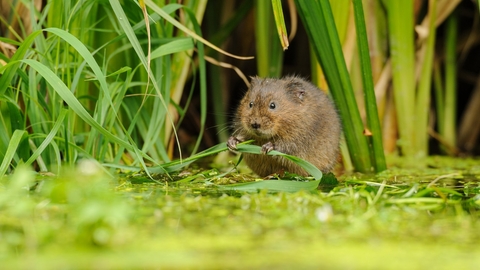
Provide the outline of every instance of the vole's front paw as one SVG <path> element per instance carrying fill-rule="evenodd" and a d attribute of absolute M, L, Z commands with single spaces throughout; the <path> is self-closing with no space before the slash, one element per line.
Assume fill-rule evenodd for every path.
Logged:
<path fill-rule="evenodd" d="M 266 144 L 262 145 L 262 149 L 261 150 L 263 154 L 267 154 L 269 152 L 273 150 L 275 150 L 275 145 L 271 142 L 267 142 Z"/>
<path fill-rule="evenodd" d="M 237 150 L 237 145 L 240 141 L 241 142 L 237 137 L 231 136 L 227 141 L 227 146 L 230 151 L 234 151 Z"/>

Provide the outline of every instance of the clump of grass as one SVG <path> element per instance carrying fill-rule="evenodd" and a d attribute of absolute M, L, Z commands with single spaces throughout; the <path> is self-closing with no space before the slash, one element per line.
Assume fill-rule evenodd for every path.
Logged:
<path fill-rule="evenodd" d="M 175 140 L 174 132 L 177 120 L 184 117 L 185 109 L 179 105 L 185 83 L 190 73 L 194 48 L 200 56 L 198 70 L 200 89 L 202 94 L 201 115 L 203 131 L 206 114 L 206 95 L 205 66 L 202 43 L 195 44 L 192 38 L 173 30 L 174 24 L 190 35 L 201 39 L 198 21 L 202 19 L 205 2 L 191 1 L 185 5 L 168 5 L 160 9 L 154 2 L 146 1 L 146 5 L 155 11 L 148 17 L 156 31 L 146 32 L 141 10 L 134 1 L 120 5 L 120 1 L 111 1 L 107 4 L 93 1 L 80 5 L 74 1 L 54 2 L 36 15 L 34 6 L 29 6 L 32 16 L 41 15 L 40 19 L 32 21 L 33 25 L 31 31 L 17 35 L 21 43 L 11 39 L 1 39 L 4 43 L 18 46 L 13 56 L 2 55 L 3 64 L 1 68 L 0 89 L 0 107 L 2 111 L 0 124 L 5 131 L 0 138 L 0 151 L 2 160 L 0 175 L 10 171 L 23 161 L 37 166 L 39 171 L 50 171 L 65 164 L 73 164 L 81 157 L 92 158 L 102 162 L 124 163 L 146 167 L 146 163 L 158 164 L 172 160 Z M 181 23 L 170 15 L 176 12 L 183 12 L 187 15 Z M 153 46 L 150 56 L 150 49 L 144 51 L 144 46 L 149 43 Z M 202 138 L 201 133 L 193 150 L 197 149 Z M 51 14 L 71 14 L 53 18 Z"/>

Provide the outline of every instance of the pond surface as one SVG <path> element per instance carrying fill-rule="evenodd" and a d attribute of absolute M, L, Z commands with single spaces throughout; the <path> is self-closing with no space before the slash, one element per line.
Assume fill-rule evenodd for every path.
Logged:
<path fill-rule="evenodd" d="M 462 160 L 434 157 L 428 160 L 428 167 L 421 169 L 400 169 L 392 165 L 389 170 L 376 175 L 346 174 L 340 176 L 338 185 L 311 192 L 303 191 L 292 193 L 259 191 L 251 192 L 225 191 L 203 181 L 201 177 L 181 183 L 164 181 L 153 182 L 140 175 L 135 176 L 118 174 L 114 180 L 100 170 L 89 173 L 74 169 L 57 176 L 34 174 L 21 168 L 0 182 L 0 262 L 10 268 L 67 268 L 131 269 L 136 268 L 243 268 L 313 268 L 396 269 L 401 268 L 474 269 L 480 265 L 480 225 L 479 221 L 480 201 L 480 161 L 473 159 Z"/>

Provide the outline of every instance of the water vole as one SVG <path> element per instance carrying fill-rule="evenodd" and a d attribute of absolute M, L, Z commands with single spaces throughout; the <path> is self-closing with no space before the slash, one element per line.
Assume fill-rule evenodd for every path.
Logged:
<path fill-rule="evenodd" d="M 233 133 L 226 143 L 230 150 L 235 150 L 237 143 L 247 140 L 255 140 L 254 144 L 262 146 L 262 152 L 267 153 L 272 150 L 276 150 L 291 155 L 297 156 L 308 161 L 324 172 L 330 171 L 335 164 L 338 156 L 341 125 L 337 111 L 333 103 L 325 93 L 309 82 L 301 78 L 292 76 L 279 79 L 253 77 L 251 82 L 251 86 L 242 100 L 237 110 L 233 123 Z M 277 156 L 259 155 L 244 153 L 244 160 L 251 169 L 260 176 L 265 176 L 283 171 L 304 175 L 308 174 L 300 167 L 282 157 Z"/>

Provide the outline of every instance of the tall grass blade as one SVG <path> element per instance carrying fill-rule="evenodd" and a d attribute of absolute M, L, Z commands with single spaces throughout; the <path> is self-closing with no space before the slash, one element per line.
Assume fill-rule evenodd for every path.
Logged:
<path fill-rule="evenodd" d="M 157 108 L 155 116 L 158 119 L 167 119 L 169 122 L 174 134 L 176 140 L 178 141 L 178 136 L 174 127 L 174 117 L 169 113 L 167 105 L 169 102 L 170 93 L 162 93 L 159 84 L 150 68 L 140 43 L 132 27 L 128 21 L 125 13 L 119 1 L 117 0 L 110 0 L 110 4 L 115 13 L 120 24 L 129 41 L 133 47 L 136 54 L 138 58 L 141 62 L 143 66 L 145 71 L 147 71 L 147 75 L 150 79 L 158 97 L 160 98 L 162 109 L 155 107 Z M 136 122 L 138 117 L 140 117 L 141 109 L 144 105 L 145 99 L 144 99 L 137 112 L 134 118 L 134 122 Z M 169 137 L 168 131 L 166 137 Z M 177 8 L 180 8 L 179 4 Z M 180 152 L 181 154 L 181 150 L 179 147 Z"/>
<path fill-rule="evenodd" d="M 317 57 L 324 71 L 334 100 L 340 112 L 342 120 L 347 144 L 356 170 L 363 172 L 370 172 L 372 168 L 370 157 L 370 153 L 366 138 L 363 134 L 364 128 L 358 109 L 355 98 L 352 85 L 350 80 L 343 55 L 341 46 L 328 0 L 313 1 L 299 0 L 295 0 L 297 8 Z"/>
<path fill-rule="evenodd" d="M 415 109 L 416 109 L 415 118 L 415 122 L 416 156 L 420 157 L 424 157 L 428 155 L 428 124 L 431 99 L 430 98 L 432 78 L 433 61 L 434 55 L 435 45 L 436 29 L 435 25 L 437 6 L 437 0 L 429 0 L 428 18 L 429 22 L 428 27 L 428 34 L 426 42 L 422 45 L 423 63 L 418 88 Z"/>
<path fill-rule="evenodd" d="M 30 157 L 24 164 L 29 165 L 35 161 L 45 149 L 53 140 L 55 136 L 58 132 L 60 128 L 63 123 L 64 119 L 68 112 L 68 110 L 64 109 L 62 109 L 57 119 L 57 120 L 47 136 L 41 144 L 33 153 Z"/>
<path fill-rule="evenodd" d="M 330 0 L 330 4 L 334 18 L 340 40 L 342 44 L 344 43 L 346 36 L 346 35 L 349 31 L 348 26 L 350 20 L 351 10 L 351 5 L 352 1 L 350 0 L 333 0 L 335 1 Z"/>
<path fill-rule="evenodd" d="M 151 57 L 152 59 L 159 58 L 159 57 L 171 54 L 190 50 L 194 49 L 194 43 L 192 38 L 186 37 L 188 38 L 178 38 L 158 47 L 158 48 L 152 51 Z"/>
<path fill-rule="evenodd" d="M 8 87 L 11 86 L 11 82 L 17 72 L 19 72 L 19 67 L 21 63 L 17 61 L 23 59 L 25 55 L 30 48 L 35 39 L 43 31 L 35 31 L 30 34 L 22 43 L 10 60 L 10 63 L 14 63 L 9 65 L 0 66 L 0 74 L 3 74 L 0 78 L 0 97 L 5 95 L 5 92 Z M 9 67 L 7 70 L 7 66 Z M 24 80 L 27 81 L 29 80 Z"/>
<path fill-rule="evenodd" d="M 280 0 L 272 0 L 272 4 L 274 17 L 278 35 L 283 51 L 287 50 L 289 45 L 288 36 L 285 23 L 284 16 L 283 17 L 282 1 Z"/>
<path fill-rule="evenodd" d="M 260 77 L 270 77 L 277 78 L 281 76 L 282 69 L 283 53 L 281 44 L 278 37 L 275 33 L 275 29 L 272 9 L 272 2 L 267 0 L 265 1 L 256 1 L 255 12 L 255 30 L 257 61 L 257 72 Z"/>
<path fill-rule="evenodd" d="M 26 131 L 22 130 L 15 130 L 13 134 L 10 139 L 8 146 L 1 164 L 0 165 L 0 178 L 2 178 L 5 174 L 14 157 L 18 147 L 24 135 L 27 134 Z"/>
<path fill-rule="evenodd" d="M 143 14 L 145 23 L 145 27 L 147 31 L 147 41 L 148 39 L 147 46 L 147 67 L 148 65 L 147 73 L 150 73 L 151 65 L 151 35 L 150 31 L 149 19 L 147 9 L 144 0 L 139 0 L 139 4 Z M 149 81 L 150 77 L 148 77 L 146 87 L 147 90 L 149 86 Z"/>
<path fill-rule="evenodd" d="M 444 82 L 442 81 L 441 66 L 439 61 L 438 60 L 435 64 L 434 62 L 433 71 L 433 80 L 435 92 L 435 100 L 436 118 L 438 119 L 437 124 L 439 132 L 440 133 L 442 133 L 444 129 L 445 109 L 445 93 Z"/>
<path fill-rule="evenodd" d="M 110 109 L 115 110 L 115 107 L 112 102 L 112 98 L 110 92 L 105 76 L 97 62 L 91 53 L 81 41 L 71 34 L 64 30 L 56 28 L 48 28 L 43 31 L 50 32 L 61 38 L 72 46 L 85 60 L 96 76 L 96 78 L 101 86 L 100 89 L 105 96 L 105 100 L 110 104 Z M 102 118 L 102 124 L 104 119 L 106 112 L 108 108 L 105 108 L 103 112 L 101 112 Z M 118 114 L 114 110 L 114 115 Z"/>
<path fill-rule="evenodd" d="M 456 61 L 456 51 L 458 22 L 456 13 L 454 13 L 446 20 L 446 31 L 445 42 L 446 46 L 445 51 L 445 99 L 444 103 L 445 109 L 443 129 L 440 132 L 446 142 L 451 147 L 456 145 L 456 125 L 457 95 L 456 82 L 457 74 L 456 70 L 457 66 Z"/>
<path fill-rule="evenodd" d="M 370 52 L 368 44 L 362 0 L 353 0 L 354 13 L 357 36 L 357 44 L 359 52 L 360 61 L 360 65 L 362 76 L 363 88 L 365 96 L 365 101 L 367 117 L 367 126 L 371 133 L 371 139 L 373 154 L 372 161 L 377 173 L 386 169 L 386 164 L 382 140 L 382 133 L 377 108 L 372 75 L 372 69 L 370 59 Z"/>
<path fill-rule="evenodd" d="M 161 8 L 160 8 L 151 0 L 145 0 L 145 2 L 150 8 L 164 19 L 188 35 L 211 48 L 216 50 L 230 57 L 242 60 L 247 60 L 252 59 L 254 58 L 249 56 L 245 57 L 239 56 L 231 54 L 221 49 L 205 39 L 200 36 L 183 25 L 172 17 L 166 12 Z"/>
<path fill-rule="evenodd" d="M 131 151 L 135 148 L 127 142 L 119 138 L 107 130 L 93 119 L 92 117 L 85 109 L 78 100 L 60 79 L 47 67 L 41 63 L 37 61 L 29 59 L 25 59 L 21 61 L 23 62 L 36 70 L 40 75 L 44 77 L 47 82 L 53 87 L 56 92 L 70 107 L 75 113 L 87 123 L 104 135 L 107 139 L 120 145 Z"/>
<path fill-rule="evenodd" d="M 415 120 L 415 79 L 414 30 L 414 15 L 413 0 L 390 0 L 382 2 L 386 5 L 388 24 L 391 56 L 394 93 L 394 98 L 400 137 L 398 143 L 403 155 L 410 157 L 414 155 L 414 135 L 413 124 Z"/>

